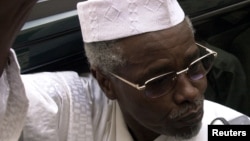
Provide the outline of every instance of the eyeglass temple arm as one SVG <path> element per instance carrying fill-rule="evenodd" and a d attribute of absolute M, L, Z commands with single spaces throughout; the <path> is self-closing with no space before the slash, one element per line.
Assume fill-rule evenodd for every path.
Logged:
<path fill-rule="evenodd" d="M 215 55 L 216 56 L 217 56 L 217 52 L 214 51 L 196 42 L 196 46 L 197 45 L 203 48 L 207 51 Z"/>
<path fill-rule="evenodd" d="M 141 86 L 138 85 L 140 84 L 135 84 L 128 81 L 129 80 L 124 79 L 121 77 L 115 74 L 110 72 L 110 74 L 119 79 L 125 83 L 137 89 L 137 90 L 141 90 L 145 89 L 145 85 Z"/>

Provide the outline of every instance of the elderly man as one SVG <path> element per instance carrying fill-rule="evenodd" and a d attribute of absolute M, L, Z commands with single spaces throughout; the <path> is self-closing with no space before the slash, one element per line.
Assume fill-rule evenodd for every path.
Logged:
<path fill-rule="evenodd" d="M 225 120 L 229 121 L 243 114 L 226 107 L 204 99 L 203 94 L 207 85 L 206 75 L 212 66 L 217 53 L 195 42 L 191 25 L 176 0 L 153 1 L 147 0 L 127 1 L 115 0 L 111 1 L 105 0 L 91 0 L 85 2 L 81 2 L 77 6 L 86 53 L 90 63 L 92 74 L 85 74 L 81 76 L 73 72 L 48 72 L 24 75 L 20 77 L 18 65 L 13 50 L 9 51 L 9 44 L 16 35 L 14 31 L 1 46 L 6 52 L 0 52 L 9 61 L 1 61 L 1 68 L 3 72 L 1 78 L 1 113 L 0 128 L 0 140 L 9 141 L 15 140 L 34 141 L 74 141 L 78 140 L 95 141 L 146 141 L 185 140 L 196 141 L 207 140 L 207 126 L 218 117 L 224 117 Z M 21 27 L 9 24 L 8 27 Z M 32 3 L 27 0 L 25 5 Z M 23 20 L 17 22 L 20 26 Z"/>

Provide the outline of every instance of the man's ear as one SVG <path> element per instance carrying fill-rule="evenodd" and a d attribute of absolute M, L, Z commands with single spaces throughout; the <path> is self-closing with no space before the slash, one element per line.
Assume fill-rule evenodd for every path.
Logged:
<path fill-rule="evenodd" d="M 112 83 L 109 77 L 104 74 L 103 74 L 101 70 L 97 68 L 91 68 L 90 70 L 92 74 L 95 78 L 98 81 L 99 85 L 104 92 L 107 97 L 112 100 L 116 99 L 116 96 L 113 88 Z"/>

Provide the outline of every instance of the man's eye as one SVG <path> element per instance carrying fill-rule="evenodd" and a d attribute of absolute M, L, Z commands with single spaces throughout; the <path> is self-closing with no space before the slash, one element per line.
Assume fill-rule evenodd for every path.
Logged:
<path fill-rule="evenodd" d="M 167 82 L 168 84 L 170 80 L 171 82 L 171 78 L 169 78 L 166 74 L 166 76 L 158 78 L 154 80 L 149 83 L 148 84 L 149 87 L 153 88 L 162 87 L 163 85 L 163 88 L 166 84 L 167 86 Z"/>
<path fill-rule="evenodd" d="M 202 69 L 203 67 L 203 65 L 201 61 L 199 61 L 195 63 L 188 69 L 191 69 L 189 70 L 193 72 L 192 73 L 198 72 L 204 69 Z"/>

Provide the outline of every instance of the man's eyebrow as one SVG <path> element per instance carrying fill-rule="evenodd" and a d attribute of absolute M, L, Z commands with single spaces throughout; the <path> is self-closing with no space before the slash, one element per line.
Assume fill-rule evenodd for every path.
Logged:
<path fill-rule="evenodd" d="M 199 58 L 200 56 L 200 47 L 197 46 L 197 49 L 193 52 L 189 54 L 188 54 L 184 57 L 185 61 L 185 62 L 190 63 L 195 60 Z"/>
<path fill-rule="evenodd" d="M 146 80 L 145 81 L 151 78 L 161 74 L 173 71 L 172 64 L 170 61 L 165 61 L 161 63 L 158 64 L 160 65 L 154 65 L 150 67 L 144 72 L 143 76 L 148 76 L 140 79 L 142 80 Z"/>
<path fill-rule="evenodd" d="M 170 72 L 174 71 L 173 64 L 174 62 L 167 61 L 168 59 L 167 60 L 161 63 L 158 64 L 160 65 L 154 65 L 150 67 L 143 73 L 142 77 L 139 77 L 138 80 L 142 80 L 145 81 L 149 79 L 158 75 L 159 75 Z M 200 47 L 196 46 L 198 47 L 193 51 L 185 56 L 183 61 L 187 64 L 183 64 L 185 65 L 189 65 L 192 62 L 200 57 Z M 184 66 L 182 67 L 186 67 L 188 66 Z M 144 77 L 145 76 L 147 77 Z"/>

